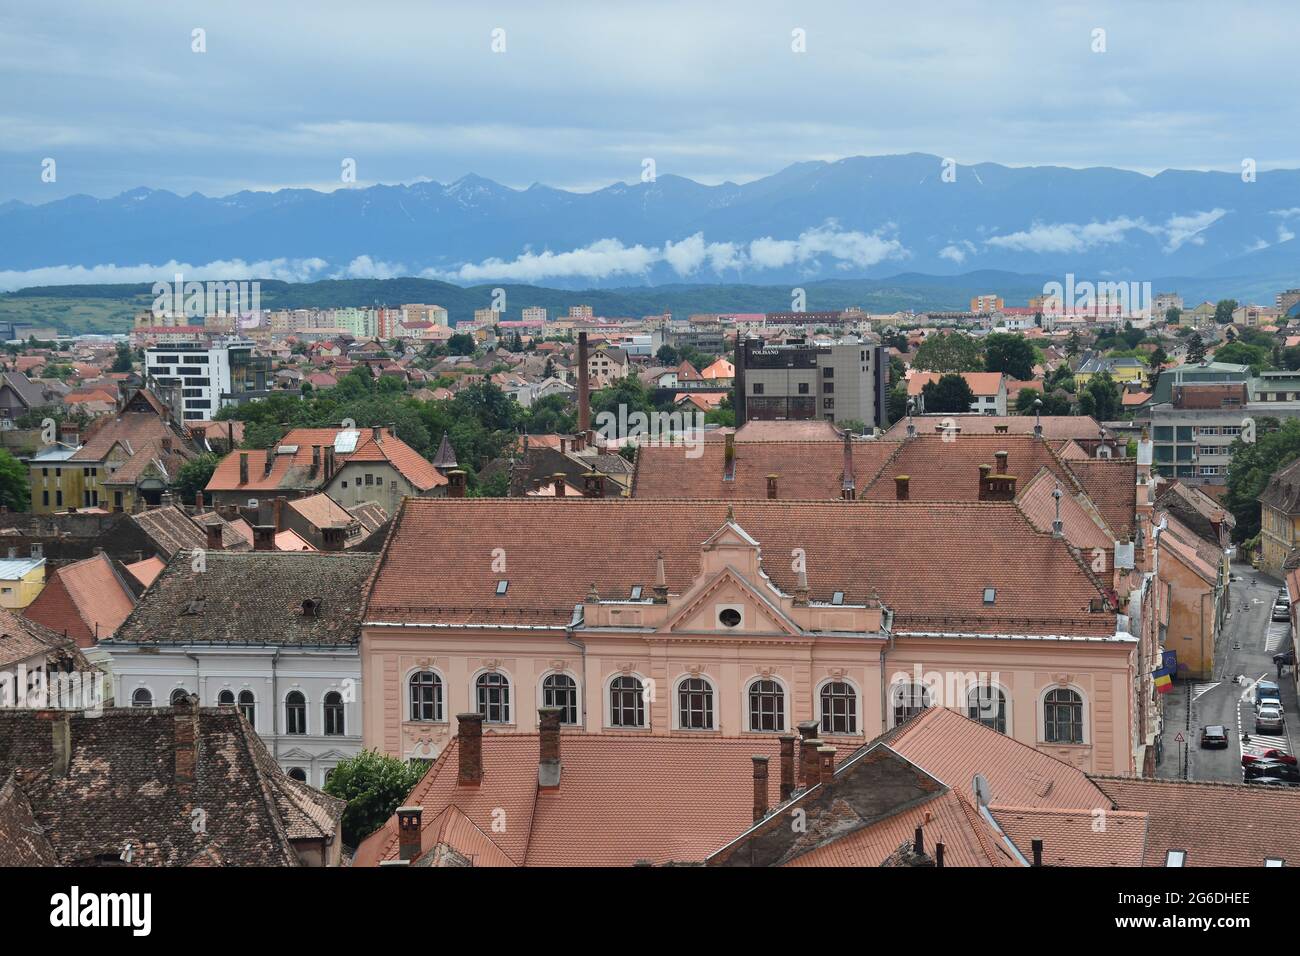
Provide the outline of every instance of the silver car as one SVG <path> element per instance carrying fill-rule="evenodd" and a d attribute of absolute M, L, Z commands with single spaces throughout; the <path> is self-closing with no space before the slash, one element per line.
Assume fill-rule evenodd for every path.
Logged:
<path fill-rule="evenodd" d="M 1275 734 L 1282 733 L 1284 729 L 1284 718 L 1281 710 L 1277 706 L 1261 705 L 1256 712 L 1255 730 L 1257 734 L 1266 733 Z"/>

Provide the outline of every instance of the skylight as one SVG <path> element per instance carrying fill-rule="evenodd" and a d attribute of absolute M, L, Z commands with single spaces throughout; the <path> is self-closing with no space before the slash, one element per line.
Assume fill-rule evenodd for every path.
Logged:
<path fill-rule="evenodd" d="M 1185 867 L 1186 851 L 1172 849 L 1167 851 L 1166 867 Z"/>
<path fill-rule="evenodd" d="M 834 605 L 842 605 L 844 602 L 844 592 L 840 591 L 835 591 L 832 597 L 831 603 Z"/>
<path fill-rule="evenodd" d="M 503 579 L 498 581 L 495 592 L 497 596 L 502 596 L 506 594 L 508 587 L 508 580 Z"/>
<path fill-rule="evenodd" d="M 996 597 L 996 589 L 989 587 L 983 590 L 983 603 L 986 605 L 994 605 Z"/>
<path fill-rule="evenodd" d="M 640 600 L 642 596 L 642 591 L 643 589 L 641 585 L 635 585 L 631 591 L 631 600 Z"/>

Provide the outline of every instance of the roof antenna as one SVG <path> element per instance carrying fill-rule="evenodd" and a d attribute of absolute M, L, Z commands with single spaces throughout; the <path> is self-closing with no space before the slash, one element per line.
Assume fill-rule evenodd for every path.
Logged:
<path fill-rule="evenodd" d="M 1052 526 L 1054 537 L 1063 537 L 1063 524 L 1060 514 L 1060 503 L 1063 493 L 1058 482 L 1052 494 L 1055 501 L 1055 519 Z"/>
<path fill-rule="evenodd" d="M 1033 405 L 1035 412 L 1035 422 L 1034 433 L 1037 438 L 1042 438 L 1041 411 L 1043 404 L 1041 398 L 1035 398 Z"/>

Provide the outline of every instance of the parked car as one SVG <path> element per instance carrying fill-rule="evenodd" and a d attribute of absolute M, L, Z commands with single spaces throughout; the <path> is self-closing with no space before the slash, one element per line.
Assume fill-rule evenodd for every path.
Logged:
<path fill-rule="evenodd" d="M 1200 746 L 1205 749 L 1216 748 L 1227 748 L 1229 744 L 1226 728 L 1221 725 L 1208 725 L 1201 728 L 1200 736 Z"/>
<path fill-rule="evenodd" d="M 1271 707 L 1275 708 L 1280 712 L 1285 713 L 1285 709 L 1279 698 L 1266 696 L 1257 701 L 1255 708 L 1256 712 L 1265 707 Z"/>
<path fill-rule="evenodd" d="M 1295 664 L 1295 653 L 1293 648 L 1289 648 L 1284 652 L 1273 655 L 1272 661 L 1276 665 L 1284 665 L 1289 666 Z"/>
<path fill-rule="evenodd" d="M 1244 775 L 1247 780 L 1263 777 L 1274 778 L 1289 781 L 1300 782 L 1300 768 L 1293 765 L 1268 761 L 1259 761 L 1244 768 Z"/>
<path fill-rule="evenodd" d="M 1275 622 L 1286 622 L 1290 620 L 1290 610 L 1288 604 L 1280 603 L 1274 605 L 1271 616 L 1271 620 Z"/>
<path fill-rule="evenodd" d="M 1241 759 L 1243 766 L 1248 764 L 1266 760 L 1293 765 L 1297 765 L 1297 758 L 1278 748 L 1270 748 L 1259 754 L 1243 754 Z"/>
<path fill-rule="evenodd" d="M 1284 729 L 1284 720 L 1282 712 L 1279 708 L 1271 706 L 1262 706 L 1256 711 L 1255 726 L 1256 734 L 1265 733 L 1282 733 Z"/>
<path fill-rule="evenodd" d="M 1280 699 L 1280 691 L 1277 683 L 1267 680 L 1261 680 L 1256 684 L 1254 698 L 1257 706 L 1261 700 L 1268 699 Z"/>

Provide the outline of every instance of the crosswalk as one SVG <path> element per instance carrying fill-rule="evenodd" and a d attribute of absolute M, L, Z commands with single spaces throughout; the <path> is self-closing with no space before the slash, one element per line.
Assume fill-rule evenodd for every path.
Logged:
<path fill-rule="evenodd" d="M 1265 651 L 1270 654 L 1277 653 L 1289 643 L 1290 635 L 1290 622 L 1270 622 L 1265 643 Z"/>

